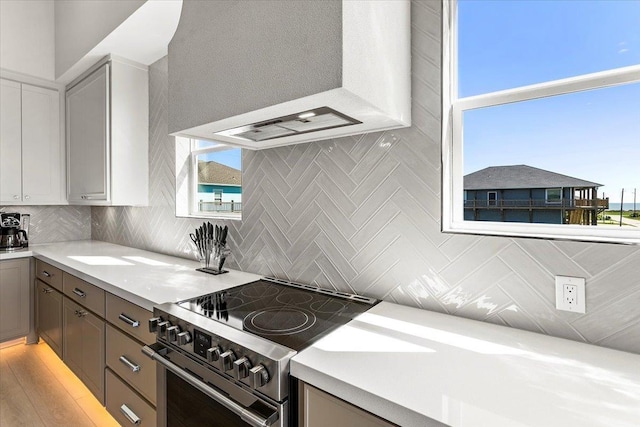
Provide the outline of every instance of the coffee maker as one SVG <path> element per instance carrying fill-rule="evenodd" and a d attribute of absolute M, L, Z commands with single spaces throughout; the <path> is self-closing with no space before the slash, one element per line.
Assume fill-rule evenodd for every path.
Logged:
<path fill-rule="evenodd" d="M 12 251 L 28 247 L 28 233 L 30 222 L 30 214 L 10 213 L 1 212 L 0 215 L 0 251 Z"/>

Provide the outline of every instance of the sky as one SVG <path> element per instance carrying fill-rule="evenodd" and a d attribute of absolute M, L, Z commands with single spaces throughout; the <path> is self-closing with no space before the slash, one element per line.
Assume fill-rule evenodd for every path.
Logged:
<path fill-rule="evenodd" d="M 241 148 L 232 148 L 228 150 L 217 151 L 205 154 L 200 157 L 199 155 L 199 160 L 212 161 L 223 164 L 238 170 L 241 170 Z"/>
<path fill-rule="evenodd" d="M 459 97 L 470 96 L 620 67 L 640 64 L 640 1 L 630 0 L 511 1 L 460 0 L 458 6 L 458 27 Z M 598 90 L 469 111 L 464 114 L 464 174 L 490 166 L 524 164 L 602 184 L 598 196 L 604 192 L 611 202 L 620 202 L 620 189 L 625 188 L 625 203 L 634 188 L 640 189 L 640 83 Z"/>

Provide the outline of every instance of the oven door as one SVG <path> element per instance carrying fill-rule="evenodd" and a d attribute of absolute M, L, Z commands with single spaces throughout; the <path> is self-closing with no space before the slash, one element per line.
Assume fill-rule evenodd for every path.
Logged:
<path fill-rule="evenodd" d="M 157 362 L 157 427 L 188 427 L 195 426 L 228 427 L 245 426 L 264 427 L 287 427 L 287 401 L 280 403 L 258 396 L 200 363 L 160 343 L 143 347 L 142 352 Z"/>

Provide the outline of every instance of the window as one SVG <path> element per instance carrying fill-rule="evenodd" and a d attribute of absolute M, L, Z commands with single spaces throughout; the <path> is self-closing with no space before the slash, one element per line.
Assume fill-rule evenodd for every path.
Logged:
<path fill-rule="evenodd" d="M 546 203 L 552 204 L 557 203 L 561 203 L 562 201 L 562 190 L 559 188 L 554 188 L 552 189 L 546 189 L 545 192 L 545 197 Z"/>
<path fill-rule="evenodd" d="M 622 203 L 622 194 L 639 186 L 635 164 L 640 156 L 640 120 L 640 40 L 637 36 L 637 23 L 640 16 L 640 2 L 597 0 L 584 0 L 548 2 L 451 0 L 443 3 L 443 231 L 465 233 L 562 238 L 595 241 L 640 242 L 640 230 L 631 226 L 618 229 L 599 226 L 597 218 L 605 211 Z M 464 190 L 494 188 L 505 193 L 508 204 L 501 219 L 480 222 L 479 206 L 465 203 Z M 580 188 L 584 195 L 578 206 L 562 203 L 562 188 Z M 541 202 L 547 206 L 533 215 L 524 215 L 525 210 Z"/>
<path fill-rule="evenodd" d="M 241 149 L 218 143 L 209 141 L 181 138 L 176 138 L 176 212 L 177 216 L 202 217 L 208 217 L 226 219 L 241 219 L 242 201 L 242 184 Z"/>
<path fill-rule="evenodd" d="M 488 206 L 496 206 L 497 204 L 497 192 L 493 191 L 489 191 L 487 194 L 488 204 Z"/>

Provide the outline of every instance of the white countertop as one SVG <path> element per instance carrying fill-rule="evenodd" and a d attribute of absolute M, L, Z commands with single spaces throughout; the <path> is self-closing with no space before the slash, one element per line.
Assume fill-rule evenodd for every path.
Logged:
<path fill-rule="evenodd" d="M 595 346 L 385 302 L 382 302 L 345 326 L 333 332 L 296 356 L 291 363 L 291 375 L 402 426 L 432 426 L 477 427 L 481 426 L 504 427 L 640 427 L 640 356 Z"/>
<path fill-rule="evenodd" d="M 199 262 L 99 241 L 86 240 L 47 244 L 30 245 L 29 251 L 0 254 L 0 260 L 33 256 L 116 295 L 128 300 L 149 310 L 153 310 L 153 304 L 180 301 L 257 280 L 260 276 L 253 274 L 232 270 L 228 273 L 216 276 L 195 271 L 199 266 Z"/>
<path fill-rule="evenodd" d="M 30 248 L 24 248 L 26 249 L 22 249 L 14 251 L 0 252 L 0 261 L 2 260 L 17 259 L 22 258 L 29 257 L 33 256 L 33 253 Z"/>

